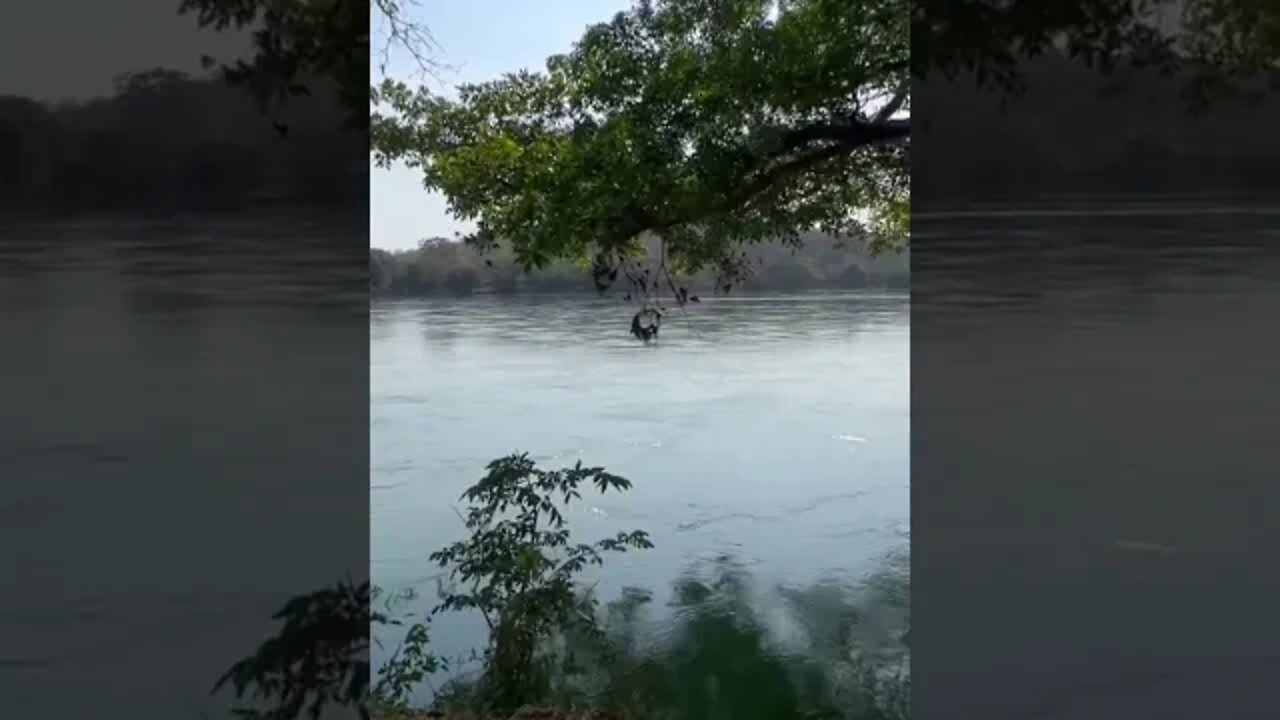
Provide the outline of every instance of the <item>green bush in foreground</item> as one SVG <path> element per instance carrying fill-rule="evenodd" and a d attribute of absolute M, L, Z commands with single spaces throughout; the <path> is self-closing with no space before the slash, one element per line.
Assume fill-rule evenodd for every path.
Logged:
<path fill-rule="evenodd" d="M 629 481 L 598 468 L 577 466 L 557 471 L 540 470 L 526 455 L 512 455 L 489 463 L 486 476 L 465 492 L 467 537 L 430 556 L 451 577 L 432 613 L 472 610 L 483 616 L 491 630 L 475 669 L 451 665 L 431 651 L 427 617 L 411 623 L 390 613 L 393 600 L 368 584 L 345 583 L 291 600 L 277 616 L 285 626 L 251 656 L 239 662 L 218 682 L 262 709 L 242 710 L 243 717 L 273 720 L 313 717 L 330 707 L 354 708 L 365 718 L 450 717 L 508 718 L 537 706 L 545 718 L 606 717 L 652 720 L 753 719 L 906 720 L 909 716 L 909 656 L 900 632 L 910 624 L 905 557 L 873 579 L 860 596 L 835 581 L 773 594 L 799 631 L 790 642 L 779 642 L 770 632 L 747 572 L 730 557 L 717 558 L 709 567 L 689 569 L 674 585 L 673 618 L 656 637 L 644 617 L 653 597 L 647 590 L 627 588 L 617 600 L 602 605 L 578 580 L 580 573 L 614 552 L 652 547 L 643 531 L 625 532 L 590 544 L 575 542 L 562 512 L 590 484 L 600 491 L 629 489 Z M 404 626 L 403 639 L 370 680 L 368 671 L 369 631 L 372 625 Z M 457 672 L 436 690 L 431 708 L 413 707 L 413 691 L 446 669 Z M 385 612 L 370 610 L 382 598 Z"/>
<path fill-rule="evenodd" d="M 909 657 L 901 632 L 909 623 L 905 561 L 889 567 L 859 591 L 831 579 L 807 587 L 761 592 L 744 567 L 726 556 L 690 568 L 675 582 L 667 616 L 656 624 L 645 614 L 654 607 L 652 593 L 628 587 L 619 598 L 601 606 L 594 636 L 569 630 L 556 633 L 542 645 L 544 661 L 554 669 L 549 683 L 527 704 L 568 714 L 591 709 L 610 717 L 644 720 L 701 720 L 709 717 L 742 720 L 906 720 L 909 716 Z M 457 714 L 483 713 L 485 689 L 475 676 L 462 674 L 443 684 L 436 695 L 432 710 Z M 777 636 L 773 620 L 784 615 L 793 629 L 791 638 Z"/>
<path fill-rule="evenodd" d="M 575 577 L 590 565 L 602 565 L 605 553 L 653 547 L 644 531 L 627 532 L 589 544 L 574 543 L 559 506 L 581 498 L 579 487 L 588 482 L 601 492 L 630 489 L 630 481 L 597 468 L 583 467 L 581 463 L 561 471 L 542 471 L 525 455 L 514 455 L 491 462 L 486 476 L 462 495 L 471 506 L 464 519 L 471 536 L 430 555 L 432 560 L 448 570 L 457 587 L 445 591 L 435 611 L 476 609 L 491 630 L 480 684 L 487 711 L 511 712 L 547 693 L 553 670 L 538 651 L 540 643 L 560 630 L 595 633 L 595 599 L 578 595 Z"/>

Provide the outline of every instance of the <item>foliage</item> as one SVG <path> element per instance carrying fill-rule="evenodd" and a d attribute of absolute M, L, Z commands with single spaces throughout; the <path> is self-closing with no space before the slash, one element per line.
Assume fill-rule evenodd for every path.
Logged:
<path fill-rule="evenodd" d="M 567 628 L 593 634 L 596 603 L 575 584 L 577 576 L 591 565 L 601 565 L 607 553 L 653 547 L 644 531 L 631 531 L 590 544 L 575 543 L 559 507 L 581 497 L 580 487 L 586 482 L 601 492 L 627 490 L 631 482 L 600 469 L 581 466 L 555 471 L 539 470 L 526 455 L 514 455 L 490 462 L 487 475 L 462 496 L 472 504 L 465 518 L 470 537 L 430 555 L 465 589 L 444 591 L 436 611 L 475 609 L 484 616 L 491 630 L 482 683 L 485 709 L 512 712 L 544 689 L 550 675 L 537 655 L 541 642 Z M 427 622 L 408 623 L 391 615 L 391 606 L 402 594 L 385 599 L 386 612 L 372 612 L 372 605 L 383 593 L 366 582 L 357 585 L 347 582 L 291 599 L 275 616 L 284 626 L 248 657 L 236 662 L 215 684 L 214 692 L 228 687 L 253 706 L 236 709 L 239 715 L 256 720 L 292 720 L 304 714 L 314 719 L 330 706 L 354 708 L 362 715 L 405 713 L 412 690 L 448 665 L 431 652 Z M 377 671 L 377 681 L 371 688 L 368 667 L 369 634 L 372 624 L 407 627 L 402 641 Z"/>
<path fill-rule="evenodd" d="M 307 78 L 322 77 L 339 89 L 338 99 L 347 112 L 347 120 L 354 128 L 368 128 L 370 37 L 369 24 L 372 16 L 381 19 L 384 33 L 384 57 L 395 47 L 409 52 L 423 70 L 436 67 L 429 55 L 435 44 L 429 32 L 408 16 L 415 5 L 412 0 L 273 0 L 182 0 L 179 13 L 194 15 L 200 26 L 220 30 L 251 31 L 253 53 L 250 58 L 224 62 L 208 56 L 203 61 L 208 68 L 218 64 L 225 81 L 251 89 L 266 104 L 310 93 L 311 83 Z"/>
<path fill-rule="evenodd" d="M 370 258 L 371 287 L 377 296 L 397 298 L 492 293 L 503 295 L 526 293 L 587 293 L 595 290 L 589 269 L 565 260 L 553 261 L 548 267 L 525 273 L 516 263 L 508 247 L 502 246 L 483 254 L 470 246 L 438 238 L 424 241 L 414 250 L 391 252 L 373 249 Z M 747 250 L 753 270 L 740 286 L 753 291 L 786 291 L 906 286 L 909 265 L 905 255 L 874 256 L 820 235 L 806 235 L 800 248 L 765 243 Z M 692 276 L 673 276 L 677 284 L 689 290 L 691 303 L 702 294 L 716 291 L 716 276 L 704 271 Z M 649 267 L 655 267 L 656 248 L 648 256 Z"/>
<path fill-rule="evenodd" d="M 644 234 L 660 235 L 673 269 L 688 274 L 710 265 L 732 277 L 741 244 L 796 236 L 817 228 L 832 234 L 856 235 L 871 225 L 885 241 L 900 241 L 908 198 L 908 121 L 893 116 L 908 107 L 907 5 L 901 0 L 786 0 L 639 0 L 630 10 L 589 28 L 570 52 L 550 58 L 543 72 L 517 72 L 490 82 L 463 86 L 456 101 L 388 80 L 377 94 L 385 109 L 374 116 L 371 137 L 377 158 L 385 164 L 401 160 L 422 171 L 426 187 L 444 192 L 454 215 L 478 223 L 471 241 L 484 248 L 500 237 L 510 241 L 521 267 L 542 268 L 558 257 L 597 263 L 599 279 L 612 283 Z"/>
<path fill-rule="evenodd" d="M 628 587 L 619 598 L 602 606 L 577 577 L 613 552 L 652 546 L 643 532 L 622 533 L 589 545 L 574 542 L 561 509 L 580 497 L 583 484 L 602 492 L 630 488 L 628 481 L 594 467 L 541 471 L 523 454 L 490 462 L 486 476 L 464 493 L 469 538 L 434 553 L 431 559 L 449 569 L 456 587 L 444 589 L 435 611 L 476 610 L 488 620 L 491 631 L 480 677 L 457 676 L 436 691 L 432 717 L 452 712 L 479 713 L 479 717 L 686 718 L 905 720 L 909 715 L 909 657 L 903 630 L 909 626 L 909 565 L 905 554 L 873 575 L 860 590 L 833 579 L 802 588 L 779 588 L 772 597 L 783 604 L 770 613 L 745 568 L 728 555 L 689 569 L 674 585 L 673 615 L 663 633 L 654 633 L 645 612 L 653 599 L 650 592 Z M 377 588 L 348 582 L 291 600 L 277 616 L 284 628 L 218 681 L 262 709 L 241 709 L 240 715 L 257 720 L 316 718 L 327 708 L 353 708 L 366 718 L 423 717 L 423 710 L 410 705 L 411 690 L 446 666 L 430 652 L 426 622 L 408 623 L 392 616 L 393 604 L 412 595 L 384 596 Z M 403 640 L 379 669 L 372 687 L 367 673 L 369 625 L 408 626 Z M 764 619 L 782 610 L 802 633 L 789 639 L 774 634 Z M 371 610 L 381 597 L 384 611 Z"/>
<path fill-rule="evenodd" d="M 1083 0 L 1067 3 L 1050 3 L 1034 0 L 914 0 L 911 26 L 913 75 L 924 80 L 936 72 L 951 78 L 962 72 L 974 73 L 980 82 L 1005 90 L 1021 90 L 1025 85 L 1021 62 L 1059 49 L 1095 68 L 1152 67 L 1168 72 L 1191 73 L 1185 86 L 1191 100 L 1199 105 L 1257 79 L 1280 79 L 1280 6 L 1268 0 Z M 1184 30 L 1179 33 L 1169 32 L 1169 21 L 1176 21 Z"/>
<path fill-rule="evenodd" d="M 979 80 L 1011 91 L 1022 86 L 1018 63 L 1064 45 L 1072 55 L 1087 62 L 1109 64 L 1119 57 L 1151 60 L 1167 58 L 1168 41 L 1153 31 L 1146 17 L 1162 0 L 1086 0 L 1068 3 L 1048 3 L 1031 0 L 967 0 L 958 3 L 945 0 L 915 0 L 911 31 L 913 73 L 923 79 L 936 72 L 951 77 L 962 71 L 974 72 Z"/>
<path fill-rule="evenodd" d="M 335 81 L 341 102 L 350 109 L 349 120 L 359 128 L 366 123 L 354 109 L 365 95 L 369 38 L 364 26 L 367 10 L 365 3 L 352 0 L 328 0 L 324 3 L 304 0 L 182 0 L 179 12 L 195 14 L 199 25 L 219 30 L 252 28 L 253 57 L 221 64 L 223 76 L 229 83 L 248 86 L 263 100 L 307 94 L 307 86 L 298 82 L 305 73 L 324 75 Z M 214 58 L 205 58 L 206 67 L 218 63 Z"/>
<path fill-rule="evenodd" d="M 722 556 L 691 566 L 675 581 L 669 613 L 654 625 L 651 591 L 625 587 L 620 597 L 600 607 L 596 633 L 580 633 L 569 627 L 554 638 L 555 678 L 535 700 L 553 718 L 558 711 L 588 708 L 612 717 L 688 720 L 725 716 L 740 720 L 906 720 L 909 716 L 909 653 L 901 637 L 910 620 L 907 605 L 909 577 L 906 562 L 894 559 L 860 588 L 829 577 L 810 586 L 766 592 L 734 557 Z M 434 708 L 445 713 L 475 711 L 483 707 L 483 686 L 460 678 L 441 688 Z M 781 617 L 800 632 L 781 635 L 768 619 Z"/>
<path fill-rule="evenodd" d="M 445 589 L 435 611 L 476 609 L 484 618 L 491 634 L 484 656 L 483 694 L 488 710 L 511 712 L 537 697 L 549 681 L 550 670 L 538 658 L 539 645 L 559 629 L 570 627 L 589 632 L 594 626 L 594 600 L 583 600 L 575 583 L 578 575 L 592 565 L 602 565 L 606 553 L 653 547 L 644 531 L 625 532 L 592 544 L 574 543 L 560 507 L 582 497 L 579 488 L 586 482 L 601 492 L 630 489 L 630 481 L 595 467 L 581 465 L 551 472 L 540 469 L 523 453 L 490 462 L 487 475 L 462 495 L 471 506 L 464 517 L 470 537 L 433 553 L 430 558 L 448 571 L 458 587 Z"/>
<path fill-rule="evenodd" d="M 345 580 L 334 586 L 294 597 L 273 618 L 284 623 L 279 631 L 260 646 L 254 654 L 235 663 L 215 684 L 215 692 L 229 686 L 238 698 L 253 700 L 253 706 L 237 708 L 236 715 L 254 720 L 294 720 L 304 714 L 315 720 L 329 707 L 352 708 L 368 719 L 371 711 L 383 714 L 405 709 L 410 692 L 435 672 L 448 668 L 445 663 L 430 652 L 428 628 L 424 622 L 409 623 L 401 643 L 377 672 L 378 681 L 370 687 L 368 656 L 371 625 L 405 626 L 404 620 L 390 615 L 393 596 L 385 603 L 386 611 L 372 611 L 372 606 L 384 593 L 366 581 L 357 585 Z"/>
<path fill-rule="evenodd" d="M 406 627 L 403 637 L 395 649 L 377 670 L 378 679 L 371 691 L 368 704 L 374 714 L 402 712 L 410 707 L 411 694 L 421 684 L 428 681 L 433 674 L 448 669 L 448 663 L 431 652 L 429 631 L 425 621 L 406 624 L 402 618 L 391 615 L 393 601 L 400 599 L 412 599 L 415 595 L 410 591 L 404 591 L 388 598 L 385 604 L 386 612 L 374 614 L 372 624 Z M 382 593 L 375 587 L 374 598 Z"/>
<path fill-rule="evenodd" d="M 1220 97 L 1241 94 L 1255 100 L 1266 96 L 1280 84 L 1280 6 L 1269 0 L 1197 0 L 1190 2 L 1184 2 L 1181 17 L 1188 30 L 1181 40 L 1181 51 L 1197 61 L 1197 72 L 1191 85 L 1194 99 L 1203 104 Z"/>
<path fill-rule="evenodd" d="M 370 623 L 376 619 L 370 612 L 371 591 L 369 583 L 341 582 L 334 586 L 291 599 L 273 618 L 285 622 L 279 633 L 262 644 L 254 654 L 236 663 L 216 682 L 215 691 L 229 685 L 240 698 L 248 697 L 270 706 L 266 709 L 242 708 L 236 714 L 254 720 L 293 720 L 305 713 L 314 720 L 329 706 L 358 708 L 366 718 L 363 707 L 368 691 L 368 640 Z"/>
<path fill-rule="evenodd" d="M 203 210 L 241 207 L 258 202 L 317 203 L 367 202 L 367 185 L 359 180 L 367 170 L 363 158 L 364 136 L 343 131 L 331 88 L 317 80 L 311 97 L 300 99 L 279 116 L 292 130 L 282 139 L 246 93 L 215 80 L 195 78 L 161 67 L 119 76 L 112 96 L 55 104 L 19 97 L 0 97 L 0 212 L 69 214 L 118 210 Z"/>

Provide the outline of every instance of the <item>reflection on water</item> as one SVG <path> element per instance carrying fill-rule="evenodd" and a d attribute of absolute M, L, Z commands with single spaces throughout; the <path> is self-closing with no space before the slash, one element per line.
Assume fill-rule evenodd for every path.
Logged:
<path fill-rule="evenodd" d="M 617 298 L 585 296 L 386 303 L 373 306 L 371 321 L 371 487 L 374 582 L 389 589 L 420 588 L 420 610 L 434 600 L 434 570 L 425 557 L 463 531 L 453 509 L 462 490 L 477 480 L 487 461 L 519 449 L 550 469 L 581 461 L 606 468 L 636 483 L 626 496 L 593 498 L 569 515 L 576 534 L 588 539 L 638 527 L 651 533 L 655 549 L 610 559 L 593 581 L 602 600 L 618 598 L 629 585 L 653 592 L 654 636 L 672 619 L 675 582 L 690 565 L 730 554 L 763 585 L 805 586 L 833 576 L 853 585 L 880 571 L 887 557 L 905 548 L 908 519 L 908 302 L 904 295 L 811 294 L 708 299 L 666 319 L 660 343 L 645 347 L 627 335 L 633 307 Z M 476 618 L 444 616 L 434 624 L 432 639 L 444 654 L 465 653 L 481 644 L 484 625 Z"/>

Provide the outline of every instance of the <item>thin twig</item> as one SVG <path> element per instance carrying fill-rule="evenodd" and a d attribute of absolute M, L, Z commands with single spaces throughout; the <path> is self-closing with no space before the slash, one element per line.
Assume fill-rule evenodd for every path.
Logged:
<path fill-rule="evenodd" d="M 372 0 L 381 17 L 381 24 L 384 29 L 385 42 L 380 52 L 381 56 L 380 70 L 382 75 L 386 76 L 393 46 L 398 46 L 407 52 L 417 65 L 419 78 L 429 76 L 438 79 L 440 71 L 449 67 L 431 55 L 441 48 L 428 28 L 412 18 L 409 8 L 417 7 L 417 0 Z"/>
<path fill-rule="evenodd" d="M 668 285 L 677 301 L 677 304 L 684 318 L 691 333 L 696 337 L 700 338 L 700 335 L 694 327 L 687 313 L 686 307 L 686 298 L 678 290 L 667 266 L 666 241 L 664 238 L 661 242 L 661 262 L 660 269 L 667 281 Z"/>

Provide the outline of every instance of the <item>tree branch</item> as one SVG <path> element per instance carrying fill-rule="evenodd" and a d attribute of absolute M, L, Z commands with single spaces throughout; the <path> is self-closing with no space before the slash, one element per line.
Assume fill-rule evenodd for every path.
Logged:
<path fill-rule="evenodd" d="M 761 170 L 747 179 L 740 189 L 721 204 L 702 213 L 700 217 L 688 216 L 659 220 L 648 209 L 632 207 L 614 226 L 613 236 L 627 239 L 646 231 L 656 233 L 669 228 L 697 221 L 703 217 L 738 210 L 778 183 L 807 171 L 825 162 L 850 154 L 860 148 L 902 141 L 910 137 L 910 119 L 873 122 L 854 119 L 846 123 L 814 123 L 787 133 L 783 136 L 782 149 L 756 158 L 754 165 L 762 166 L 813 143 L 827 141 L 815 149 L 811 148 L 782 162 Z M 905 99 L 905 93 L 902 100 L 893 99 L 900 106 Z"/>
<path fill-rule="evenodd" d="M 785 133 L 782 140 L 780 152 L 774 153 L 773 157 L 799 149 L 818 141 L 833 141 L 851 149 L 864 146 L 898 141 L 910 136 L 910 119 L 892 120 L 881 118 L 879 112 L 876 119 L 868 121 L 852 117 L 842 122 L 826 122 L 809 124 Z M 900 101 L 895 97 L 899 107 L 906 100 L 904 95 Z M 890 113 L 895 112 L 899 108 L 894 108 Z"/>
<path fill-rule="evenodd" d="M 886 119 L 905 103 L 908 94 L 903 89 L 869 121 L 853 115 L 840 121 L 807 124 L 783 132 L 772 149 L 760 152 L 743 151 L 749 155 L 740 189 L 715 206 L 668 215 L 645 206 L 633 205 L 621 210 L 608 221 L 602 221 L 596 226 L 599 236 L 611 245 L 646 232 L 659 233 L 670 228 L 696 222 L 707 217 L 740 209 L 777 184 L 826 162 L 852 153 L 860 148 L 897 143 L 910 138 L 910 119 Z M 492 181 L 510 195 L 519 195 L 520 188 L 507 180 L 496 178 Z"/>
<path fill-rule="evenodd" d="M 817 123 L 806 125 L 784 134 L 780 151 L 758 158 L 756 164 L 762 166 L 818 142 L 826 141 L 820 148 L 807 150 L 785 161 L 763 170 L 745 184 L 740 192 L 735 193 L 720 211 L 725 212 L 739 208 L 780 181 L 804 172 L 821 163 L 850 153 L 860 148 L 902 141 L 910 137 L 910 119 L 889 120 L 883 118 L 896 112 L 906 100 L 906 91 L 898 93 L 870 122 L 853 117 L 841 123 Z"/>
<path fill-rule="evenodd" d="M 781 181 L 799 174 L 821 163 L 852 152 L 857 147 L 840 144 L 833 144 L 783 162 L 758 175 L 744 186 L 742 190 L 734 195 L 720 211 L 727 212 L 742 207 L 755 197 Z"/>

